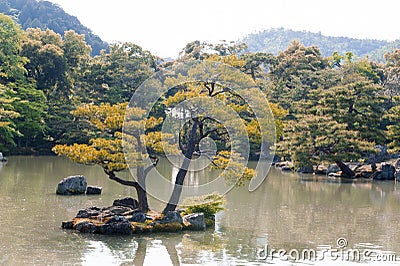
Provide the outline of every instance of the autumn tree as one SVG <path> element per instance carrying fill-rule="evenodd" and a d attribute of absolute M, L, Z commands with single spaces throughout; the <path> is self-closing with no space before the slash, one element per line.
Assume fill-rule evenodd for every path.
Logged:
<path fill-rule="evenodd" d="M 147 197 L 145 179 L 150 170 L 157 165 L 158 159 L 154 159 L 153 163 L 148 166 L 144 165 L 144 159 L 150 155 L 147 152 L 144 140 L 145 136 L 136 132 L 129 131 L 129 143 L 125 144 L 134 146 L 126 156 L 133 163 L 129 166 L 136 166 L 136 172 L 135 181 L 123 179 L 117 176 L 117 173 L 128 168 L 123 149 L 122 131 L 127 103 L 112 105 L 106 103 L 98 106 L 91 104 L 82 105 L 71 113 L 77 118 L 86 121 L 92 125 L 100 134 L 90 140 L 89 144 L 57 145 L 52 150 L 60 156 L 65 156 L 76 162 L 84 164 L 92 164 L 101 166 L 109 178 L 123 185 L 134 187 L 136 190 L 140 209 L 147 212 L 149 208 Z M 146 112 L 138 108 L 133 109 L 128 109 L 128 116 L 135 119 L 128 123 L 135 128 L 145 126 L 150 129 L 153 128 L 163 120 L 152 117 L 146 118 L 144 116 Z M 149 145 L 154 150 L 158 150 L 157 146 L 161 140 L 158 135 L 154 133 L 147 136 Z"/>
<path fill-rule="evenodd" d="M 176 176 L 174 188 L 167 205 L 162 213 L 175 210 L 182 192 L 183 183 L 195 151 L 202 155 L 201 142 L 207 138 L 212 138 L 218 148 L 215 155 L 211 158 L 213 166 L 219 169 L 225 169 L 224 177 L 234 183 L 242 183 L 254 176 L 255 172 L 246 166 L 249 150 L 242 138 L 247 138 L 249 126 L 252 122 L 256 111 L 251 109 L 251 104 L 257 105 L 258 118 L 264 119 L 265 123 L 261 124 L 261 133 L 265 149 L 260 152 L 266 157 L 267 150 L 275 138 L 275 127 L 269 107 L 265 105 L 261 106 L 256 101 L 248 103 L 249 95 L 260 95 L 259 99 L 264 97 L 249 77 L 238 70 L 232 72 L 233 67 L 229 67 L 225 64 L 217 64 L 212 62 L 222 61 L 236 67 L 240 64 L 240 59 L 232 60 L 232 55 L 215 57 L 211 55 L 202 63 L 195 64 L 187 69 L 177 70 L 186 72 L 186 76 L 167 77 L 165 82 L 171 89 L 164 102 L 166 107 L 172 109 L 179 107 L 180 113 L 185 114 L 186 118 L 184 125 L 179 131 L 179 144 L 183 157 L 180 168 Z M 266 125 L 273 125 L 265 131 Z M 238 89 L 238 84 L 244 86 Z"/>

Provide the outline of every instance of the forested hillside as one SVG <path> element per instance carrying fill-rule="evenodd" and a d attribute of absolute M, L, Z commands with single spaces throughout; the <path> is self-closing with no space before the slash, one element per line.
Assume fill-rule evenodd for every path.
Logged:
<path fill-rule="evenodd" d="M 92 48 L 92 55 L 98 55 L 102 49 L 108 49 L 107 43 L 101 40 L 99 36 L 93 34 L 91 30 L 81 24 L 77 18 L 68 14 L 60 7 L 48 1 L 24 0 L 0 0 L 0 12 L 10 16 L 21 25 L 23 29 L 31 28 L 50 29 L 57 33 L 63 35 L 65 31 L 73 30 L 77 33 L 85 35 L 85 40 Z"/>
<path fill-rule="evenodd" d="M 247 44 L 248 44 L 248 52 L 269 52 L 275 54 L 286 49 L 293 40 L 297 40 L 307 46 L 318 46 L 323 56 L 329 56 L 336 52 L 343 54 L 350 52 L 359 57 L 369 56 L 372 59 L 376 61 L 383 61 L 383 57 L 386 52 L 392 52 L 396 48 L 400 48 L 400 41 L 388 42 L 383 40 L 363 39 L 359 39 L 344 37 L 337 37 L 325 36 L 320 33 L 315 33 L 304 31 L 298 31 L 288 30 L 281 28 L 276 29 L 271 29 L 248 35 L 241 40 Z"/>

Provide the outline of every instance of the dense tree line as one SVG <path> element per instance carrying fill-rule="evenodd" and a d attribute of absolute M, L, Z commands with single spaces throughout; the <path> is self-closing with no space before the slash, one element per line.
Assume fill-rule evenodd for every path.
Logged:
<path fill-rule="evenodd" d="M 212 44 L 195 41 L 184 46 L 178 61 L 199 60 L 220 61 L 239 69 L 257 83 L 269 100 L 276 122 L 278 143 L 275 148 L 280 157 L 293 160 L 297 167 L 309 168 L 322 162 L 338 162 L 367 159 L 374 153 L 376 145 L 388 146 L 391 152 L 399 152 L 399 119 L 400 49 L 385 55 L 386 63 L 375 63 L 367 59 L 356 59 L 352 52 L 341 53 L 336 52 L 324 57 L 317 46 L 306 46 L 294 40 L 286 50 L 277 54 L 258 52 L 246 52 L 246 44 L 228 43 Z M 86 42 L 84 36 L 71 31 L 64 32 L 63 36 L 52 31 L 30 28 L 24 31 L 9 17 L 1 15 L 0 86 L 0 140 L 1 150 L 9 153 L 50 151 L 55 144 L 88 144 L 90 139 L 104 135 L 98 127 L 76 116 L 72 111 L 86 104 L 97 106 L 112 106 L 128 102 L 134 90 L 145 80 L 158 70 L 175 63 L 162 61 L 133 43 L 116 43 L 96 57 L 91 55 L 91 48 Z M 252 155 L 257 155 L 260 143 L 259 125 L 247 114 L 247 129 L 251 142 Z M 160 105 L 153 115 L 163 117 L 165 103 Z"/>
<path fill-rule="evenodd" d="M 38 28 L 29 28 L 23 31 L 10 17 L 0 14 L 1 29 L 0 34 L 1 47 L 0 54 L 0 94 L 1 98 L 0 117 L 1 124 L 0 149 L 12 153 L 24 153 L 49 152 L 55 143 L 80 143 L 88 141 L 91 133 L 86 124 L 75 121 L 71 111 L 77 106 L 84 103 L 91 103 L 98 104 L 102 102 L 116 103 L 129 101 L 131 91 L 150 75 L 156 68 L 157 59 L 148 52 L 131 43 L 116 43 L 110 46 L 110 51 L 104 51 L 98 56 L 91 56 L 91 47 L 85 42 L 85 37 L 71 30 L 64 32 L 63 37 L 51 30 L 42 30 Z"/>

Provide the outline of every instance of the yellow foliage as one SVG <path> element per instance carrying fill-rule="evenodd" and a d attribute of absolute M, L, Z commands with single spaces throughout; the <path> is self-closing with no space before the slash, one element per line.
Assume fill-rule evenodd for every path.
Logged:
<path fill-rule="evenodd" d="M 76 117 L 83 120 L 86 120 L 96 127 L 100 130 L 105 131 L 117 131 L 122 129 L 127 103 L 123 103 L 114 105 L 110 105 L 109 103 L 103 103 L 99 106 L 91 104 L 86 104 L 79 106 L 74 111 L 70 112 Z"/>
<path fill-rule="evenodd" d="M 247 63 L 243 60 L 239 59 L 237 55 L 235 54 L 228 55 L 222 56 L 215 54 L 213 54 L 204 60 L 207 61 L 211 61 L 224 63 L 233 67 L 237 67 L 240 68 L 242 67 Z"/>
<path fill-rule="evenodd" d="M 111 105 L 107 103 L 98 106 L 91 104 L 87 104 L 80 106 L 71 113 L 76 117 L 87 121 L 104 133 L 107 137 L 92 138 L 88 144 L 58 145 L 52 148 L 56 154 L 70 158 L 74 162 L 85 164 L 96 164 L 108 171 L 122 171 L 128 167 L 125 159 L 125 155 L 128 159 L 131 165 L 143 166 L 143 162 L 148 156 L 145 150 L 143 140 L 145 139 L 149 146 L 158 152 L 162 152 L 164 147 L 172 151 L 172 146 L 162 143 L 164 141 L 155 133 L 151 133 L 147 136 L 139 130 L 146 127 L 152 128 L 163 122 L 163 118 L 145 117 L 146 111 L 139 108 L 132 108 L 126 109 L 127 103 Z M 124 124 L 125 112 L 128 116 Z M 124 153 L 123 147 L 127 148 L 126 154 Z M 123 125 L 125 134 L 121 133 Z"/>
<path fill-rule="evenodd" d="M 239 186 L 244 185 L 246 181 L 250 180 L 255 174 L 255 170 L 247 167 L 246 165 L 242 163 L 243 159 L 240 155 L 229 151 L 220 151 L 213 159 L 213 163 L 212 167 L 215 169 L 221 169 L 225 171 L 220 175 L 224 177 L 228 184 L 234 184 Z"/>

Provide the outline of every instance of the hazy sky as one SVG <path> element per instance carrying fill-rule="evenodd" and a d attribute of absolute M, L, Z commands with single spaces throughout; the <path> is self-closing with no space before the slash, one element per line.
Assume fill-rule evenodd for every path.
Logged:
<path fill-rule="evenodd" d="M 258 0 L 235 1 L 231 0 L 204 0 L 200 1 L 180 0 L 112 0 L 49 0 L 58 4 L 68 13 L 77 17 L 81 22 L 104 40 L 109 42 L 116 41 L 129 41 L 137 44 L 157 55 L 165 57 L 176 57 L 181 49 L 189 42 L 195 40 L 206 40 L 210 41 L 227 40 L 236 40 L 245 35 L 265 29 L 280 27 L 297 30 L 305 30 L 335 36 L 346 36 L 358 38 L 370 38 L 391 40 L 400 39 L 400 1 L 394 0 L 366 1 L 350 0 Z"/>

